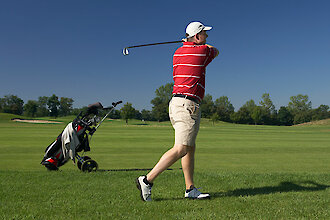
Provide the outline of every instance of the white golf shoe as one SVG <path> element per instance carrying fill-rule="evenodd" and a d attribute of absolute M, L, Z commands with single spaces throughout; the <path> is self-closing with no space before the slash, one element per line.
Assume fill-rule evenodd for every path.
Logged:
<path fill-rule="evenodd" d="M 201 193 L 197 188 L 193 187 L 192 187 L 188 190 L 186 190 L 185 194 L 185 198 L 192 199 L 210 199 L 210 195 L 207 193 Z"/>
<path fill-rule="evenodd" d="M 140 195 L 142 200 L 145 201 L 151 201 L 151 194 L 152 184 L 146 184 L 143 180 L 147 177 L 145 176 L 141 176 L 137 178 L 136 181 L 137 188 L 140 190 Z"/>

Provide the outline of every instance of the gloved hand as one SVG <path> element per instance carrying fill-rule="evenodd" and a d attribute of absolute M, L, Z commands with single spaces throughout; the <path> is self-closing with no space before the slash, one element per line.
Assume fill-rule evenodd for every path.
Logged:
<path fill-rule="evenodd" d="M 187 42 L 187 38 L 184 38 L 180 40 L 184 41 L 182 42 Z"/>

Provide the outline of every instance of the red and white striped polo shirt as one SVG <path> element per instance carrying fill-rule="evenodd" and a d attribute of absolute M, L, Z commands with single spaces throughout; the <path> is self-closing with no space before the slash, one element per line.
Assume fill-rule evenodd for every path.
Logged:
<path fill-rule="evenodd" d="M 205 71 L 206 67 L 215 57 L 217 53 L 216 49 L 207 47 L 206 45 L 198 45 L 193 42 L 184 42 L 182 47 L 178 48 L 175 53 L 173 57 L 173 73 L 174 85 L 172 94 L 181 94 L 189 96 L 196 98 L 200 100 L 200 102 L 203 100 L 205 91 Z"/>

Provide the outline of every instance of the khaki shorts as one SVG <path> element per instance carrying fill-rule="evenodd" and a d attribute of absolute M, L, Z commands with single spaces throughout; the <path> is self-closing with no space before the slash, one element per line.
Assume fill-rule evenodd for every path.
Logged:
<path fill-rule="evenodd" d="M 201 116 L 200 105 L 188 99 L 183 98 L 179 97 L 173 97 L 170 102 L 169 107 L 169 115 L 172 125 L 175 130 L 175 144 L 178 144 L 190 146 L 195 146 L 195 141 L 199 130 L 200 120 Z"/>

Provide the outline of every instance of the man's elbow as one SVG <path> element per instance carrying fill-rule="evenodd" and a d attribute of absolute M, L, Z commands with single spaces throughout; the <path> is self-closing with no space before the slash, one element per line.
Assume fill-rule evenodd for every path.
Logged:
<path fill-rule="evenodd" d="M 216 48 L 214 48 L 216 51 L 215 57 L 217 57 L 219 54 L 220 53 L 218 49 Z"/>

